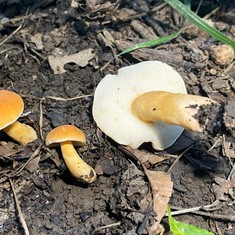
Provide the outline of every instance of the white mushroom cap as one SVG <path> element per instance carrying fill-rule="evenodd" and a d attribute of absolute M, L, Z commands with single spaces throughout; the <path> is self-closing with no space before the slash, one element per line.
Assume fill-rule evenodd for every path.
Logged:
<path fill-rule="evenodd" d="M 117 75 L 106 75 L 97 86 L 94 96 L 93 111 L 93 116 L 99 128 L 107 135 L 119 144 L 128 145 L 133 148 L 137 148 L 145 142 L 151 142 L 154 148 L 160 150 L 167 148 L 173 144 L 181 134 L 184 129 L 179 126 L 171 125 L 160 122 L 150 123 L 139 120 L 131 111 L 131 104 L 135 98 L 146 92 L 153 91 L 166 91 L 174 93 L 187 93 L 184 82 L 180 75 L 170 66 L 164 63 L 157 61 L 147 61 L 119 69 Z"/>

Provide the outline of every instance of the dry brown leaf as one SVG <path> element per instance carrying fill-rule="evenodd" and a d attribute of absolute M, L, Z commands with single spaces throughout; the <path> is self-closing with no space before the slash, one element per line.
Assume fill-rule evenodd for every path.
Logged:
<path fill-rule="evenodd" d="M 7 158 L 13 155 L 22 151 L 23 150 L 22 146 L 19 146 L 19 145 L 12 142 L 7 142 L 9 143 L 2 141 L 0 141 L 0 155 L 1 157 L 5 157 Z"/>
<path fill-rule="evenodd" d="M 29 161 L 25 167 L 25 169 L 26 169 L 30 172 L 32 173 L 37 171 L 36 170 L 39 168 L 39 164 L 41 157 L 40 159 L 40 155 L 37 156 Z"/>
<path fill-rule="evenodd" d="M 147 152 L 141 150 L 135 149 L 130 148 L 132 147 L 127 146 L 123 147 L 131 154 L 142 164 L 144 164 L 145 167 L 148 168 L 151 166 L 153 166 L 161 162 L 166 160 L 167 159 L 166 157 L 154 154 L 151 154 Z"/>
<path fill-rule="evenodd" d="M 31 37 L 31 42 L 35 44 L 36 48 L 39 50 L 43 50 L 42 35 L 41 33 L 37 33 L 32 36 Z"/>
<path fill-rule="evenodd" d="M 152 189 L 153 199 L 153 210 L 156 214 L 155 218 L 155 222 L 149 229 L 148 227 L 148 232 L 150 235 L 152 234 L 156 234 L 156 231 L 158 231 L 158 227 L 161 221 L 167 210 L 168 203 L 170 198 L 172 194 L 173 186 L 173 182 L 172 182 L 170 177 L 167 173 L 160 171 L 152 171 L 145 169 L 145 172 L 149 180 Z"/>
<path fill-rule="evenodd" d="M 227 199 L 225 195 L 228 194 L 233 194 L 233 189 L 235 188 L 235 178 L 230 179 L 232 180 L 222 178 L 220 177 L 215 177 L 215 180 L 216 184 L 213 184 L 213 190 L 217 200 L 227 201 L 225 200 Z M 235 195 L 231 195 L 233 196 Z"/>
<path fill-rule="evenodd" d="M 85 50 L 84 50 L 74 54 L 66 56 L 48 56 L 48 61 L 55 75 L 56 74 L 62 74 L 66 72 L 65 68 L 64 70 L 64 65 L 68 63 L 75 63 L 80 66 L 83 67 L 85 67 L 88 63 L 95 55 L 95 54 L 93 51 L 93 49 L 87 49 Z"/>

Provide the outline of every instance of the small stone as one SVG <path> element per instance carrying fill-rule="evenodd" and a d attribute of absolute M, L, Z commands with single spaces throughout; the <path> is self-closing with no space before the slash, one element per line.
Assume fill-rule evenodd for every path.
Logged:
<path fill-rule="evenodd" d="M 82 221 L 83 222 L 90 218 L 92 215 L 92 213 L 88 211 L 82 211 L 84 212 L 80 212 L 80 214 L 79 214 Z"/>
<path fill-rule="evenodd" d="M 210 74 L 212 75 L 216 75 L 217 71 L 216 70 L 212 68 L 211 70 L 210 68 Z"/>

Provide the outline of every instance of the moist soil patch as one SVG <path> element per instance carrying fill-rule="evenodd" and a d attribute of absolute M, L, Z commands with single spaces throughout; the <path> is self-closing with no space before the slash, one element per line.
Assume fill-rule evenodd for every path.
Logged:
<path fill-rule="evenodd" d="M 31 126 L 37 131 L 38 140 L 24 147 L 20 146 L 2 132 L 0 136 L 0 234 L 14 235 L 26 233 L 19 218 L 23 215 L 30 234 L 51 235 L 73 234 L 88 235 L 147 234 L 147 228 L 151 225 L 154 214 L 151 200 L 144 211 L 140 206 L 147 194 L 151 193 L 150 185 L 141 164 L 121 147 L 103 134 L 94 121 L 92 115 L 93 94 L 98 83 L 108 73 L 115 74 L 119 68 L 145 60 L 160 60 L 174 67 L 182 76 L 185 81 L 189 93 L 210 97 L 223 106 L 221 124 L 213 135 L 209 132 L 198 134 L 185 131 L 173 146 L 162 152 L 156 151 L 147 143 L 139 148 L 143 156 L 150 153 L 164 160 L 157 163 L 144 165 L 154 171 L 164 171 L 170 173 L 173 183 L 173 193 L 169 201 L 172 211 L 207 206 L 202 210 L 197 210 L 179 215 L 175 219 L 212 231 L 216 234 L 235 235 L 234 186 L 234 159 L 235 155 L 234 128 L 235 89 L 234 76 L 235 66 L 230 60 L 222 65 L 215 61 L 212 48 L 219 43 L 192 25 L 185 30 L 180 36 L 168 43 L 152 48 L 144 48 L 117 58 L 115 56 L 130 45 L 163 36 L 174 32 L 182 27 L 184 23 L 182 17 L 161 1 L 50 1 L 0 1 L 0 88 L 11 90 L 21 95 L 25 103 L 25 109 L 20 121 Z M 72 124 L 84 131 L 87 139 L 87 145 L 75 148 L 80 156 L 97 171 L 97 180 L 88 186 L 72 178 L 65 165 L 59 148 L 47 148 L 44 142 L 47 132 L 62 124 Z M 203 0 L 198 14 L 213 19 L 214 26 L 231 38 L 235 38 L 234 1 L 217 1 Z M 93 52 L 90 59 L 87 52 L 81 57 L 72 57 L 64 64 L 59 63 L 53 70 L 50 63 L 50 57 L 73 55 L 88 49 Z M 208 108 L 206 116 L 214 116 L 214 110 Z M 19 202 L 18 208 L 13 196 L 13 187 Z M 198 7 L 199 1 L 195 1 L 192 6 L 194 10 Z M 167 225 L 167 218 L 163 218 L 162 223 Z"/>

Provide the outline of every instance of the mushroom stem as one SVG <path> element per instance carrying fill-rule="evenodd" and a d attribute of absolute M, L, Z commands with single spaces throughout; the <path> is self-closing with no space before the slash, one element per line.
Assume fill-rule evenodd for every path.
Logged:
<path fill-rule="evenodd" d="M 62 153 L 65 163 L 69 170 L 72 176 L 73 176 L 78 180 L 88 183 L 92 183 L 96 178 L 96 174 L 93 168 L 83 161 L 78 154 L 75 149 L 71 141 L 64 141 L 66 142 L 61 142 L 60 145 Z"/>
<path fill-rule="evenodd" d="M 200 120 L 201 116 L 200 112 L 203 108 L 212 106 L 213 104 L 217 104 L 215 101 L 209 98 L 205 97 L 176 93 L 167 92 L 163 91 L 153 91 L 142 94 L 138 97 L 132 102 L 131 109 L 134 115 L 136 115 L 140 119 L 145 122 L 164 122 L 168 124 L 176 125 L 181 126 L 188 130 L 192 131 L 201 132 L 204 130 L 204 126 L 205 122 Z M 212 114 L 208 112 L 208 116 Z"/>
<path fill-rule="evenodd" d="M 3 131 L 9 136 L 13 139 L 18 142 L 22 145 L 24 146 L 33 141 L 37 139 L 37 135 L 35 130 L 32 127 L 25 124 L 18 122 L 20 121 L 15 121 L 15 122 L 4 128 Z"/>

